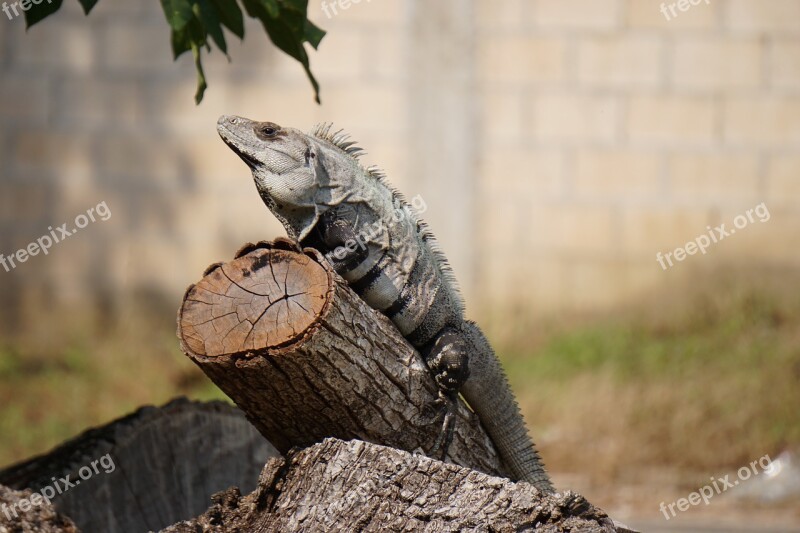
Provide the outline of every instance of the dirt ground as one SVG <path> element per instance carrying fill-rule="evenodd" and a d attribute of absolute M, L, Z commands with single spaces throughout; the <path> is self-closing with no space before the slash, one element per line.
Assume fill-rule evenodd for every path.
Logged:
<path fill-rule="evenodd" d="M 667 519 L 659 509 L 661 502 L 670 503 L 686 496 L 693 490 L 679 487 L 675 480 L 680 476 L 667 472 L 649 474 L 629 483 L 620 483 L 613 487 L 602 487 L 590 482 L 587 477 L 553 474 L 554 481 L 558 489 L 569 488 L 584 495 L 589 501 L 605 510 L 615 519 L 643 533 L 659 532 L 731 532 L 800 533 L 800 500 L 771 504 L 742 499 L 733 491 L 715 496 L 708 505 L 700 504 Z"/>

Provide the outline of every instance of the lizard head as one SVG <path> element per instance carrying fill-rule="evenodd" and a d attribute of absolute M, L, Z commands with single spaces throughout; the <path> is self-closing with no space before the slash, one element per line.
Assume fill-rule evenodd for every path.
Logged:
<path fill-rule="evenodd" d="M 336 161 L 340 155 L 330 150 L 319 140 L 296 129 L 283 127 L 271 122 L 259 122 L 236 116 L 221 116 L 217 124 L 217 130 L 223 140 L 250 168 L 258 191 L 267 206 L 282 223 L 291 237 L 300 240 L 308 234 L 326 208 L 337 203 L 337 187 L 332 184 L 328 170 L 348 163 L 344 161 Z"/>

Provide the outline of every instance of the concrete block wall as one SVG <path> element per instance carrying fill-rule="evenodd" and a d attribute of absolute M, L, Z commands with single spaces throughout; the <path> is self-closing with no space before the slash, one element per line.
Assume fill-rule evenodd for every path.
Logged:
<path fill-rule="evenodd" d="M 569 311 L 595 310 L 643 297 L 652 289 L 705 264 L 750 260 L 793 265 L 800 263 L 800 160 L 800 95 L 796 81 L 800 57 L 800 2 L 789 0 L 723 0 L 668 2 L 645 0 L 547 0 L 496 2 L 486 0 L 477 2 L 478 74 L 482 125 L 480 189 L 490 207 L 483 214 L 481 240 L 491 244 L 482 260 L 481 279 L 490 279 L 491 305 L 549 312 L 556 308 Z M 689 256 L 664 271 L 655 254 L 669 252 L 724 222 L 731 229 L 735 217 L 764 202 L 772 216 L 767 223 L 754 222 L 700 254 Z"/>
<path fill-rule="evenodd" d="M 200 107 L 193 104 L 195 78 L 190 56 L 171 61 L 169 34 L 159 3 L 101 0 L 87 19 L 76 2 L 67 0 L 61 12 L 25 33 L 24 20 L 0 18 L 0 251 L 6 256 L 104 200 L 112 212 L 111 220 L 91 224 L 51 250 L 0 276 L 6 317 L 23 324 L 45 309 L 76 306 L 89 314 L 123 307 L 129 294 L 157 294 L 176 305 L 184 288 L 211 262 L 229 258 L 240 243 L 283 233 L 257 197 L 245 166 L 218 139 L 214 127 L 219 114 L 240 114 L 306 129 L 328 120 L 348 130 L 368 151 L 365 162 L 379 164 L 409 197 L 420 193 L 429 205 L 426 215 L 461 279 L 472 311 L 523 309 L 539 314 L 605 309 L 645 293 L 693 263 L 750 259 L 798 265 L 800 254 L 800 0 L 673 1 L 677 15 L 667 21 L 657 0 L 360 0 L 328 17 L 320 0 L 311 1 L 310 17 L 329 32 L 318 52 L 311 52 L 312 66 L 322 86 L 322 107 L 313 103 L 311 89 L 298 64 L 273 49 L 258 24 L 248 23 L 245 43 L 229 35 L 231 64 L 216 50 L 205 60 L 209 89 Z M 752 224 L 730 238 L 664 272 L 656 260 L 656 252 L 668 252 L 762 202 L 770 209 L 770 222 Z"/>

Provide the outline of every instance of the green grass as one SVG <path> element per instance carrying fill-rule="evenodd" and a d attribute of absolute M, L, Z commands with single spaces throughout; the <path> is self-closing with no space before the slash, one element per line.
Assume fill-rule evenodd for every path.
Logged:
<path fill-rule="evenodd" d="M 800 301 L 756 287 L 729 292 L 686 295 L 686 304 L 662 313 L 630 313 L 552 332 L 546 340 L 528 348 L 514 340 L 504 343 L 504 363 L 527 418 L 536 433 L 544 434 L 541 449 L 554 469 L 590 471 L 598 475 L 625 475 L 641 466 L 665 466 L 705 471 L 739 466 L 754 459 L 800 445 Z"/>
<path fill-rule="evenodd" d="M 528 374 L 545 375 L 552 380 L 568 379 L 577 373 L 609 371 L 620 383 L 643 378 L 657 378 L 674 380 L 689 379 L 698 369 L 725 374 L 761 370 L 763 364 L 789 364 L 796 360 L 796 354 L 782 340 L 782 336 L 792 334 L 791 330 L 784 331 L 771 317 L 745 313 L 745 309 L 736 309 L 718 321 L 667 331 L 658 331 L 639 324 L 623 324 L 611 323 L 585 327 L 572 332 L 557 335 L 532 357 L 517 357 L 508 362 L 518 371 Z"/>
<path fill-rule="evenodd" d="M 21 341 L 0 343 L 0 467 L 47 451 L 58 444 L 90 427 L 103 424 L 128 413 L 143 405 L 164 403 L 176 396 L 183 395 L 202 400 L 225 398 L 224 394 L 179 352 L 173 332 L 164 328 L 160 331 L 146 327 L 147 334 L 134 336 L 145 341 L 136 341 L 121 333 L 90 342 L 72 339 L 62 347 L 45 346 L 29 337 Z"/>

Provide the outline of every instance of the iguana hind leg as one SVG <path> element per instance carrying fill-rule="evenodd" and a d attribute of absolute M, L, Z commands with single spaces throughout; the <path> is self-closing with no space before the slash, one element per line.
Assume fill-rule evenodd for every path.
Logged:
<path fill-rule="evenodd" d="M 454 434 L 458 392 L 469 376 L 469 370 L 467 354 L 467 344 L 459 332 L 452 328 L 444 328 L 435 338 L 429 351 L 424 354 L 425 361 L 440 390 L 440 397 L 438 401 L 444 404 L 444 413 L 442 429 L 429 455 L 445 459 Z"/>

